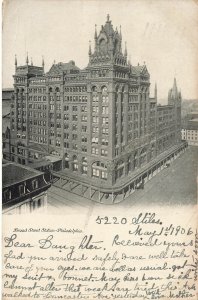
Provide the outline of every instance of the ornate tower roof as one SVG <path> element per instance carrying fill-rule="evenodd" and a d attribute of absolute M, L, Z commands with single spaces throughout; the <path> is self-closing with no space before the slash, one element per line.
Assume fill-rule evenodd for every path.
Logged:
<path fill-rule="evenodd" d="M 91 55 L 89 50 L 90 62 L 90 64 L 96 64 L 100 62 L 113 62 L 115 57 L 119 57 L 119 59 L 123 59 L 123 64 L 127 62 L 127 58 L 123 55 L 122 50 L 122 38 L 121 29 L 119 33 L 116 27 L 115 31 L 111 22 L 109 14 L 108 13 L 107 18 L 105 25 L 102 25 L 99 34 L 97 34 L 96 25 L 95 26 L 95 32 L 94 36 L 95 44 L 94 51 Z"/>

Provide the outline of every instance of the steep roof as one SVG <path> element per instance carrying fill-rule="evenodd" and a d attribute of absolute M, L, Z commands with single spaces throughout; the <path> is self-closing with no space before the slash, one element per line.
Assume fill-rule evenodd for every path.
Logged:
<path fill-rule="evenodd" d="M 60 62 L 57 64 L 53 64 L 48 73 L 46 74 L 48 75 L 55 74 L 60 75 L 64 72 L 70 71 L 71 70 L 75 70 L 79 71 L 81 69 L 76 66 L 74 61 L 69 61 L 68 63 L 64 63 Z"/>
<path fill-rule="evenodd" d="M 148 73 L 148 69 L 147 71 L 146 65 L 141 65 L 143 66 L 137 65 L 139 66 L 132 66 L 132 73 L 138 75 L 145 73 L 149 74 Z"/>
<path fill-rule="evenodd" d="M 3 188 L 23 181 L 28 179 L 36 177 L 43 174 L 42 172 L 35 170 L 26 166 L 16 165 L 18 164 L 12 163 L 9 163 L 2 165 L 2 186 Z"/>

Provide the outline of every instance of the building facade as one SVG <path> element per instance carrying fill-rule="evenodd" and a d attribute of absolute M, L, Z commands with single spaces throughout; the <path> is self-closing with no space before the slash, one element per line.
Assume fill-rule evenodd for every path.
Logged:
<path fill-rule="evenodd" d="M 30 213 L 34 211 L 44 212 L 47 207 L 47 189 L 51 186 L 50 182 L 46 181 L 44 173 L 37 171 L 25 166 L 21 166 L 17 164 L 13 163 L 5 163 L 2 167 L 2 209 L 3 213 L 9 214 L 13 214 Z"/>
<path fill-rule="evenodd" d="M 187 141 L 189 145 L 196 146 L 198 146 L 198 112 L 192 112 L 187 115 L 187 121 L 185 125 L 182 129 L 181 134 L 182 132 L 182 140 L 183 140 Z"/>
<path fill-rule="evenodd" d="M 157 104 L 157 86 L 155 86 L 154 97 L 150 98 L 150 75 L 145 64 L 134 66 L 128 59 L 127 48 L 122 49 L 122 33 L 113 27 L 108 15 L 107 20 L 98 33 L 95 27 L 94 42 L 94 51 L 89 44 L 89 62 L 85 69 L 79 69 L 74 62 L 53 64 L 48 73 L 44 73 L 44 60 L 40 68 L 29 63 L 28 57 L 24 66 L 18 66 L 15 59 L 14 94 L 11 106 L 11 142 L 13 146 L 11 153 L 11 160 L 27 165 L 31 159 L 41 159 L 47 155 L 54 155 L 61 159 L 61 170 L 62 178 L 75 185 L 82 182 L 82 194 L 86 193 L 88 186 L 94 187 L 94 193 L 100 193 L 107 198 L 116 190 L 118 194 L 123 192 L 129 185 L 134 175 L 163 155 L 167 157 L 167 151 L 171 152 L 181 146 L 181 95 L 174 80 L 173 88 L 169 91 L 168 100 L 168 105 L 162 106 Z"/>

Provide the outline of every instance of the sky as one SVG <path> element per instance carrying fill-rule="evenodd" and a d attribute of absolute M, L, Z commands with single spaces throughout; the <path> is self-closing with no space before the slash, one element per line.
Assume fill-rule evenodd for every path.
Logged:
<path fill-rule="evenodd" d="M 163 105 L 167 102 L 168 90 L 172 87 L 174 76 L 184 99 L 198 99 L 198 0 L 102 0 L 98 1 L 90 0 L 5 0 L 3 6 L 3 52 L 2 56 L 3 66 L 3 77 L 2 88 L 13 87 L 14 61 L 15 54 L 17 55 L 18 65 L 24 65 L 27 51 L 34 65 L 41 66 L 43 55 L 45 62 L 45 71 L 49 70 L 54 61 L 59 62 L 67 62 L 73 59 L 78 67 L 83 68 L 88 65 L 88 52 L 89 40 L 91 40 L 93 49 L 95 23 L 99 32 L 101 25 L 105 24 L 107 14 L 110 14 L 110 19 L 114 27 L 122 26 L 123 45 L 127 40 L 127 47 L 131 60 L 132 65 L 142 64 L 145 62 L 150 75 L 151 87 L 150 94 L 153 94 L 155 82 L 158 88 L 158 97 Z"/>

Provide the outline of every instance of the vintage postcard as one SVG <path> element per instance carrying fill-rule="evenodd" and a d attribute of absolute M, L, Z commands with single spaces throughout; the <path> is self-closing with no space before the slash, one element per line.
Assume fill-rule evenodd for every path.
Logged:
<path fill-rule="evenodd" d="M 2 131 L 2 204 L 3 226 L 3 269 L 2 300 L 57 299 L 180 299 L 197 300 L 198 294 L 197 168 L 198 154 L 198 1 L 132 0 L 74 0 L 4 0 L 3 5 L 3 38 Z"/>

